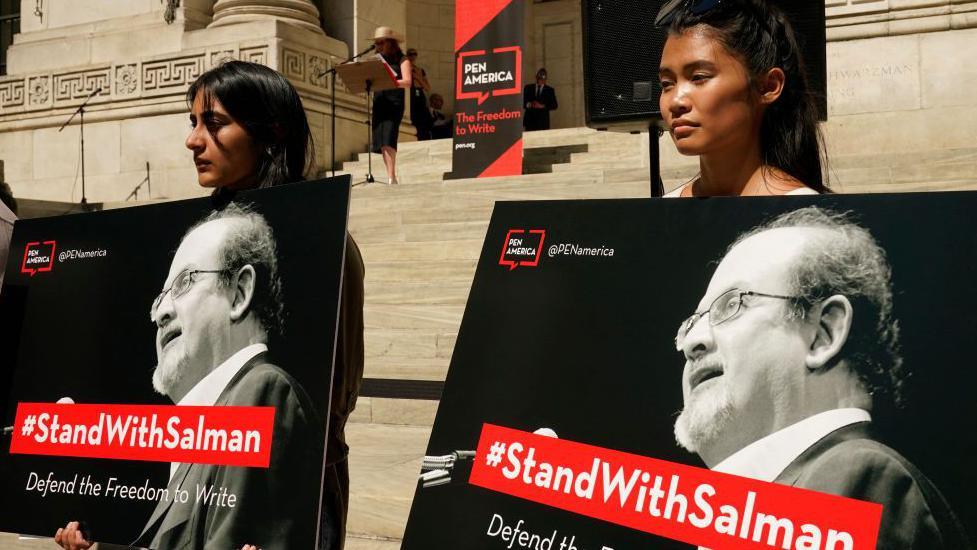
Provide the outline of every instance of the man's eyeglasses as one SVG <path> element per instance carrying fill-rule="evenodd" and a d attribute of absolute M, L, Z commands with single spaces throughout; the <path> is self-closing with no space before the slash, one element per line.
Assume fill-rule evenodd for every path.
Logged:
<path fill-rule="evenodd" d="M 694 15 L 700 15 L 709 11 L 721 4 L 724 0 L 671 0 L 664 5 L 660 10 L 655 20 L 654 26 L 659 27 L 670 25 L 681 9 L 686 8 Z"/>
<path fill-rule="evenodd" d="M 184 270 L 177 274 L 170 287 L 163 290 L 154 300 L 150 312 L 150 319 L 155 322 L 158 308 L 166 294 L 170 293 L 172 299 L 175 299 L 188 292 L 195 280 L 195 275 L 199 273 L 225 273 L 230 271 L 226 269 L 220 270 Z"/>
<path fill-rule="evenodd" d="M 788 300 L 801 300 L 801 297 L 770 294 L 736 289 L 731 289 L 718 296 L 706 310 L 694 313 L 681 323 L 675 337 L 676 348 L 680 349 L 684 347 L 684 341 L 690 331 L 701 318 L 707 314 L 709 315 L 709 322 L 711 326 L 716 326 L 734 317 L 740 312 L 743 305 L 745 296 L 761 297 Z"/>

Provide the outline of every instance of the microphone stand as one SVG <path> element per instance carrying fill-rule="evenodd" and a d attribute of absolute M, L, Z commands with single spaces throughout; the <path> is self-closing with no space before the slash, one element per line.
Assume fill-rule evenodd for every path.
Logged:
<path fill-rule="evenodd" d="M 317 79 L 330 74 L 331 98 L 331 162 L 332 176 L 335 177 L 336 165 L 335 153 L 336 149 L 335 143 L 336 123 L 336 96 L 335 92 L 336 74 L 335 64 L 333 67 L 318 74 Z M 373 45 L 340 63 L 340 65 L 349 63 L 376 49 L 376 44 Z"/>
<path fill-rule="evenodd" d="M 88 210 L 88 203 L 86 195 L 85 170 L 84 139 L 84 119 L 85 107 L 94 96 L 101 92 L 102 88 L 100 87 L 91 93 L 62 126 L 57 130 L 60 132 L 68 125 L 69 125 L 76 115 L 80 115 L 80 132 L 81 154 L 81 165 L 82 195 L 80 203 L 83 210 Z"/>
<path fill-rule="evenodd" d="M 146 165 L 146 176 L 130 193 L 125 200 L 134 199 L 138 201 L 138 195 L 139 191 L 143 185 L 147 185 L 147 191 L 151 200 L 150 164 L 147 160 Z"/>
<path fill-rule="evenodd" d="M 657 122 L 653 121 L 649 126 L 649 158 L 650 180 L 650 197 L 655 198 L 664 196 L 664 188 L 661 176 L 660 139 L 664 131 Z"/>

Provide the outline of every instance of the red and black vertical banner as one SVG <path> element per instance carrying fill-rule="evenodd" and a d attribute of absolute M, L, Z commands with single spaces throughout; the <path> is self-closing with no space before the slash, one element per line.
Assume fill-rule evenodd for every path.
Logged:
<path fill-rule="evenodd" d="M 522 57 L 524 38 L 524 0 L 456 0 L 456 29 L 455 33 L 456 75 L 452 178 L 464 178 L 518 175 L 522 173 Z"/>

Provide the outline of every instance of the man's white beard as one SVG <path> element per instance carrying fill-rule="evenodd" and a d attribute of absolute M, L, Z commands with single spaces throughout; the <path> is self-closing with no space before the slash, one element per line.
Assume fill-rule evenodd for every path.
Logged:
<path fill-rule="evenodd" d="M 185 356 L 174 360 L 159 363 L 154 370 L 152 378 L 153 387 L 156 392 L 169 397 L 178 380 L 184 375 L 188 362 Z"/>
<path fill-rule="evenodd" d="M 716 388 L 705 388 L 706 391 L 692 397 L 681 412 L 675 423 L 674 430 L 677 443 L 689 452 L 698 453 L 700 449 L 722 436 L 727 429 L 729 422 L 733 415 L 733 404 L 726 386 Z M 722 384 L 722 380 L 717 383 Z"/>

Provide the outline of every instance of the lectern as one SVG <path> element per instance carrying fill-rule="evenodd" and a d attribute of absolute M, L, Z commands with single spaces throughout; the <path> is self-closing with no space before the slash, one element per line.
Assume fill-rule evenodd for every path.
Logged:
<path fill-rule="evenodd" d="M 366 92 L 368 147 L 368 171 L 365 182 L 371 183 L 375 181 L 372 172 L 372 92 L 396 88 L 397 84 L 396 72 L 378 54 L 375 58 L 341 64 L 335 67 L 336 72 L 343 80 L 350 92 L 357 94 Z"/>

